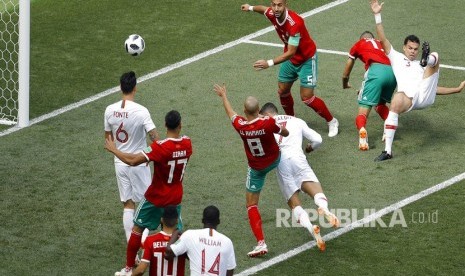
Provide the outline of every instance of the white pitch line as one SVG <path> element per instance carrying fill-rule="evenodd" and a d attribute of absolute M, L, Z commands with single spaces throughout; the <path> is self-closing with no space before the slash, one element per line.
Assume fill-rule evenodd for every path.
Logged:
<path fill-rule="evenodd" d="M 168 66 L 138 78 L 138 83 L 149 80 L 194 62 L 214 54 L 233 47 L 274 30 L 273 25 L 256 32 L 220 46 L 174 64 Z M 30 120 L 30 126 L 36 124 L 64 113 L 75 109 L 92 102 L 119 91 L 119 87 L 117 86 L 104 91 L 100 93 L 75 103 L 71 104 L 47 114 L 38 117 Z M 350 0 L 338 0 L 302 14 L 300 15 L 304 18 L 321 12 L 349 1 Z M 16 126 L 0 132 L 0 137 L 10 134 L 22 129 L 21 127 Z"/>
<path fill-rule="evenodd" d="M 244 43 L 267 46 L 283 48 L 283 44 L 265 42 L 249 40 L 248 41 L 244 41 Z M 339 51 L 323 49 L 317 49 L 318 52 L 347 56 L 348 52 Z M 465 67 L 448 65 L 440 64 L 440 67 L 449 69 L 465 71 Z"/>
<path fill-rule="evenodd" d="M 327 241 L 334 239 L 357 228 L 369 223 L 383 216 L 434 193 L 453 185 L 465 179 L 465 173 L 463 173 L 422 191 L 384 208 L 368 216 L 354 222 L 344 227 L 334 231 L 324 236 L 323 239 Z M 316 245 L 315 241 L 311 241 L 278 256 L 247 269 L 236 275 L 241 276 L 251 275 L 297 255 L 308 249 L 315 247 Z"/>

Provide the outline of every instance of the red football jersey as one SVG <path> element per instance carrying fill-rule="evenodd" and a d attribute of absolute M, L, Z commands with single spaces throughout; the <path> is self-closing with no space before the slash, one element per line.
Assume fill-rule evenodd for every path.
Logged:
<path fill-rule="evenodd" d="M 247 156 L 249 166 L 256 170 L 261 170 L 272 164 L 279 157 L 279 148 L 274 137 L 274 133 L 280 133 L 280 127 L 272 117 L 268 117 L 258 118 L 250 122 L 248 122 L 245 118 L 238 115 L 232 116 L 232 122 L 233 126 L 239 134 L 243 141 L 244 148 Z"/>
<path fill-rule="evenodd" d="M 349 53 L 349 57 L 353 59 L 359 58 L 365 65 L 365 70 L 368 70 L 369 67 L 373 62 L 387 65 L 391 65 L 389 59 L 385 53 L 382 46 L 380 41 L 375 39 L 367 38 L 362 38 L 352 46 Z"/>
<path fill-rule="evenodd" d="M 300 39 L 297 51 L 294 55 L 290 60 L 293 64 L 298 65 L 303 63 L 315 55 L 317 49 L 316 44 L 310 36 L 308 31 L 305 25 L 303 18 L 293 11 L 286 9 L 286 17 L 283 23 L 279 23 L 273 12 L 271 8 L 269 8 L 264 12 L 265 16 L 269 19 L 274 26 L 280 38 L 284 43 L 284 52 L 286 52 L 288 48 L 288 40 L 290 36 L 295 36 L 300 35 Z"/>
<path fill-rule="evenodd" d="M 188 160 L 192 153 L 192 146 L 190 138 L 186 136 L 181 137 L 176 139 L 170 138 L 153 142 L 150 146 L 144 150 L 144 153 L 149 160 L 154 162 L 154 172 L 152 181 L 145 194 L 145 198 L 157 207 L 163 207 L 169 205 L 177 205 L 181 203 L 183 192 L 182 180 Z"/>
<path fill-rule="evenodd" d="M 171 237 L 171 235 L 165 233 L 162 231 L 155 234 L 149 235 L 146 239 L 144 243 L 144 249 L 142 257 L 142 261 L 150 262 L 150 266 L 149 273 L 150 276 L 164 276 L 168 275 L 175 276 L 183 276 L 185 273 L 185 263 L 186 255 L 182 255 L 174 258 L 173 260 L 169 261 L 164 258 L 164 254 L 168 243 Z"/>

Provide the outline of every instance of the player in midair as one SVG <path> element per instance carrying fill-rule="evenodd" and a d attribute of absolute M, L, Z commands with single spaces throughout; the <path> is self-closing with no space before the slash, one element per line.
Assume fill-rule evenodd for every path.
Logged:
<path fill-rule="evenodd" d="M 297 13 L 287 8 L 287 0 L 271 0 L 271 6 L 268 7 L 260 5 L 254 6 L 247 4 L 241 5 L 241 10 L 246 12 L 251 11 L 262 14 L 272 23 L 276 30 L 278 35 L 284 44 L 284 53 L 272 59 L 266 60 L 258 60 L 252 66 L 257 70 L 266 69 L 276 64 L 280 64 L 278 79 L 278 93 L 281 104 L 286 114 L 294 116 L 294 101 L 291 93 L 291 89 L 294 82 L 299 78 L 300 84 L 300 97 L 303 103 L 314 110 L 317 114 L 326 120 L 329 128 L 328 137 L 335 137 L 338 133 L 339 122 L 331 113 L 323 100 L 315 95 L 314 91 L 317 84 L 317 68 L 318 60 L 316 44 L 309 34 L 304 21 Z"/>
<path fill-rule="evenodd" d="M 351 88 L 349 78 L 356 59 L 360 59 L 365 65 L 365 71 L 364 80 L 358 94 L 358 114 L 355 120 L 355 124 L 359 133 L 359 149 L 364 151 L 369 149 L 368 138 L 366 127 L 368 116 L 373 107 L 383 121 L 388 117 L 389 109 L 386 103 L 390 103 L 393 94 L 397 84 L 394 74 L 390 65 L 389 59 L 384 52 L 380 41 L 374 38 L 374 35 L 368 31 L 364 31 L 361 35 L 359 40 L 351 47 L 347 61 L 343 72 L 342 83 L 344 89 Z"/>
<path fill-rule="evenodd" d="M 320 229 L 318 225 L 313 225 L 306 211 L 302 208 L 302 204 L 299 198 L 300 191 L 304 192 L 314 199 L 315 204 L 318 206 L 318 213 L 323 214 L 333 227 L 339 227 L 340 223 L 338 218 L 328 210 L 328 200 L 316 175 L 310 166 L 302 149 L 302 141 L 304 137 L 309 141 L 305 148 L 306 152 L 308 153 L 320 147 L 322 140 L 322 136 L 309 127 L 302 119 L 288 115 L 278 115 L 277 107 L 271 103 L 265 103 L 260 111 L 260 115 L 273 117 L 278 124 L 286 127 L 289 131 L 289 135 L 285 137 L 278 135 L 274 136 L 279 145 L 281 153 L 281 159 L 277 169 L 278 183 L 282 193 L 299 224 L 306 228 L 315 239 L 318 247 L 320 251 L 324 251 L 326 247 L 325 243 L 320 234 Z"/>
<path fill-rule="evenodd" d="M 391 60 L 391 65 L 397 81 L 398 88 L 392 99 L 389 113 L 384 126 L 385 150 L 374 161 L 384 161 L 392 158 L 392 146 L 394 137 L 398 124 L 399 114 L 408 112 L 413 110 L 426 108 L 434 103 L 436 94 L 440 94 L 444 95 L 448 94 L 459 93 L 465 86 L 465 80 L 457 87 L 452 88 L 438 87 L 439 71 L 439 56 L 437 52 L 430 53 L 429 43 L 424 42 L 422 46 L 422 55 L 420 61 L 416 60 L 419 52 L 420 42 L 419 38 L 414 35 L 407 36 L 404 41 L 403 53 L 397 52 L 386 37 L 384 31 L 381 18 L 381 12 L 384 2 L 380 4 L 377 0 L 371 0 L 371 7 L 375 17 L 376 28 L 379 39 L 387 56 Z"/>

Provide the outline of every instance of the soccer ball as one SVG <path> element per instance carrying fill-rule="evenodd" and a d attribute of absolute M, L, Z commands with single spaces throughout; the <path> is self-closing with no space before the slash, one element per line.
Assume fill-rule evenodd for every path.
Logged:
<path fill-rule="evenodd" d="M 145 42 L 143 38 L 139 35 L 135 34 L 131 34 L 126 40 L 125 43 L 125 48 L 127 53 L 133 56 L 137 56 L 141 54 L 144 51 L 145 47 Z"/>

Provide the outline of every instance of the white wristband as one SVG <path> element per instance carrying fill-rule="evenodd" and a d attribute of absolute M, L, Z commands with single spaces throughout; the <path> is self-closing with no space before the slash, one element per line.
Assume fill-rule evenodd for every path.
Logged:
<path fill-rule="evenodd" d="M 253 11 L 254 6 L 249 6 L 248 10 L 251 11 Z"/>
<path fill-rule="evenodd" d="M 275 64 L 274 63 L 273 59 L 269 59 L 271 60 L 267 60 L 267 63 L 269 67 L 271 67 Z"/>
<path fill-rule="evenodd" d="M 375 23 L 377 24 L 381 24 L 382 20 L 381 17 L 381 13 L 378 13 L 374 15 L 375 17 Z"/>

